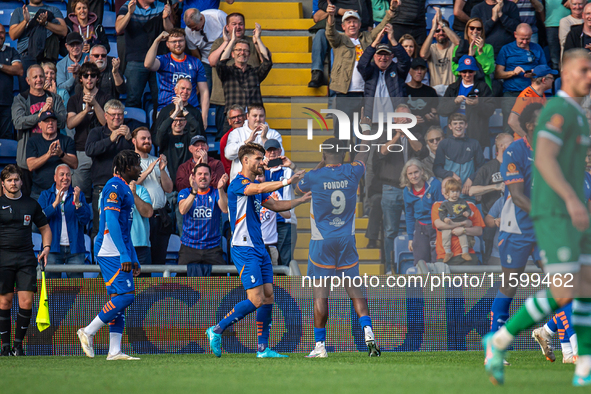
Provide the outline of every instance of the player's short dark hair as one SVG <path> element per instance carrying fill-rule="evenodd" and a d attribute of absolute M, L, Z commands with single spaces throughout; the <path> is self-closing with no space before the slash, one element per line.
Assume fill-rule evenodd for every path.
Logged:
<path fill-rule="evenodd" d="M 211 167 L 206 163 L 198 163 L 193 169 L 193 174 L 195 175 L 198 169 L 204 167 L 208 169 L 211 176 Z"/>
<path fill-rule="evenodd" d="M 23 176 L 22 171 L 17 165 L 13 164 L 8 164 L 8 165 L 4 167 L 0 174 L 0 178 L 2 182 L 3 182 L 11 176 L 11 175 L 18 174 L 18 175 L 21 180 Z"/>
<path fill-rule="evenodd" d="M 445 187 L 446 192 L 455 191 L 461 191 L 462 187 L 462 186 L 461 182 L 454 178 L 451 178 L 446 182 Z"/>
<path fill-rule="evenodd" d="M 462 121 L 467 124 L 468 123 L 467 116 L 463 114 L 457 113 L 452 113 L 448 118 L 448 125 L 452 125 L 450 124 L 454 121 Z"/>
<path fill-rule="evenodd" d="M 112 167 L 113 173 L 120 175 L 128 169 L 141 163 L 141 158 L 139 154 L 132 150 L 123 150 L 118 153 L 114 158 Z"/>
<path fill-rule="evenodd" d="M 519 119 L 519 123 L 522 129 L 527 132 L 527 123 L 531 123 L 534 119 L 536 111 L 543 109 L 543 104 L 535 102 L 528 105 L 523 109 Z"/>
<path fill-rule="evenodd" d="M 255 154 L 258 150 L 264 157 L 265 153 L 264 147 L 260 145 L 260 144 L 252 142 L 248 142 L 240 147 L 238 153 L 239 161 L 242 162 L 242 159 L 246 156 Z"/>
<path fill-rule="evenodd" d="M 234 12 L 235 13 L 228 14 L 226 18 L 226 25 L 229 25 L 230 19 L 234 17 L 239 17 L 241 18 L 243 22 L 245 22 L 245 18 L 243 14 L 242 13 Z"/>
<path fill-rule="evenodd" d="M 98 77 L 101 73 L 98 67 L 95 63 L 89 62 L 84 62 L 80 67 L 77 76 L 77 80 L 81 83 L 83 76 L 89 73 L 94 74 Z M 98 79 L 96 85 L 98 86 Z"/>
<path fill-rule="evenodd" d="M 149 132 L 150 132 L 149 128 L 145 126 L 141 126 L 139 127 L 138 127 L 132 131 L 132 138 L 135 139 L 140 131 L 145 130 Z"/>
<path fill-rule="evenodd" d="M 251 111 L 257 109 L 259 109 L 266 113 L 266 111 L 264 105 L 261 103 L 254 103 L 250 105 L 249 105 L 247 109 L 248 112 L 247 112 L 250 116 Z"/>
<path fill-rule="evenodd" d="M 342 154 L 342 152 L 338 152 L 338 151 L 337 147 L 341 144 L 341 140 L 337 139 L 339 138 L 332 137 L 326 140 L 322 143 L 323 147 L 322 148 L 322 152 L 333 155 Z M 331 144 L 332 148 L 327 147 Z"/>

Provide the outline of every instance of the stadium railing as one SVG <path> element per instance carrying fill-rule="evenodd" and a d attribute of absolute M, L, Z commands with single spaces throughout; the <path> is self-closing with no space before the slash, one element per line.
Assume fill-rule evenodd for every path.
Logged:
<path fill-rule="evenodd" d="M 171 277 L 171 273 L 187 273 L 187 265 L 147 265 L 142 267 L 142 272 L 147 273 L 161 273 L 164 278 Z M 44 268 L 46 272 L 100 272 L 100 267 L 97 265 L 48 265 Z M 297 276 L 301 275 L 296 261 L 292 260 L 290 266 L 273 266 L 273 275 Z M 212 265 L 212 274 L 223 274 L 238 275 L 238 272 L 235 266 L 227 265 Z M 41 280 L 41 268 L 38 266 L 37 274 L 37 278 Z"/>

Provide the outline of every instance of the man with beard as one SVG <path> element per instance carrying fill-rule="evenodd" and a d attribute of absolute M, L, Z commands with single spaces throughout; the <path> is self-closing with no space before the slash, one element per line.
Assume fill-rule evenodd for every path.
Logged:
<path fill-rule="evenodd" d="M 111 98 L 118 99 L 120 95 L 126 93 L 126 83 L 120 72 L 120 59 L 107 56 L 108 52 L 103 45 L 96 45 L 91 48 L 88 60 L 90 62 L 96 64 L 99 70 L 99 79 L 97 85 L 102 92 L 109 94 Z M 78 85 L 76 87 L 76 93 L 82 90 L 82 86 Z"/>
<path fill-rule="evenodd" d="M 433 26 L 427 38 L 423 44 L 420 51 L 420 56 L 428 62 L 430 74 L 430 86 L 449 85 L 455 81 L 456 79 L 452 72 L 451 60 L 452 60 L 455 47 L 459 44 L 459 38 L 449 27 L 448 21 L 442 19 L 441 13 L 438 9 L 433 19 Z M 432 43 L 434 38 L 436 43 Z"/>
<path fill-rule="evenodd" d="M 268 345 L 269 334 L 272 321 L 272 309 L 274 301 L 273 288 L 273 273 L 271 260 L 266 251 L 261 232 L 260 211 L 262 207 L 278 212 L 292 209 L 303 203 L 310 201 L 311 193 L 307 193 L 298 199 L 285 201 L 277 201 L 269 197 L 271 193 L 293 183 L 297 184 L 305 171 L 300 171 L 287 180 L 260 183 L 254 180 L 256 176 L 264 174 L 263 161 L 265 150 L 260 144 L 248 143 L 240 147 L 238 154 L 242 170 L 228 188 L 228 204 L 232 234 L 232 259 L 238 271 L 247 295 L 247 299 L 236 304 L 224 318 L 206 331 L 211 350 L 217 357 L 221 357 L 221 341 L 224 330 L 256 310 L 256 323 L 259 330 L 257 358 L 272 358 L 287 357 L 270 349 Z"/>
<path fill-rule="evenodd" d="M 104 126 L 95 128 L 90 131 L 87 138 L 85 149 L 86 155 L 92 159 L 91 171 L 90 175 L 93 186 L 93 215 L 94 213 L 92 238 L 97 234 L 99 226 L 99 215 L 98 204 L 100 193 L 112 174 L 112 164 L 115 157 L 120 151 L 133 148 L 131 141 L 131 133 L 128 126 L 123 124 L 124 112 L 125 107 L 120 101 L 111 99 L 107 102 L 104 107 L 105 116 L 107 124 Z"/>
<path fill-rule="evenodd" d="M 52 241 L 52 234 L 47 219 L 40 206 L 37 202 L 21 193 L 22 182 L 20 169 L 16 165 L 8 164 L 0 174 L 3 194 L 0 198 L 0 203 L 4 208 L 0 210 L 0 251 L 2 257 L 0 261 L 0 335 L 2 346 L 0 356 L 25 356 L 22 345 L 32 314 L 33 296 L 37 288 L 36 270 L 37 262 L 46 264 Z M 11 352 L 10 346 L 11 330 L 11 310 L 15 288 L 18 292 L 18 298 L 19 310 L 17 314 L 16 327 L 14 338 L 14 345 Z M 33 223 L 37 226 L 41 234 L 43 247 L 36 260 L 33 249 L 31 225 Z"/>
<path fill-rule="evenodd" d="M 153 132 L 157 133 L 162 123 L 169 118 L 171 112 L 175 111 L 178 102 L 183 112 L 187 112 L 192 115 L 198 124 L 197 131 L 197 135 L 205 135 L 205 131 L 202 114 L 200 110 L 189 103 L 189 100 L 192 93 L 192 84 L 189 79 L 182 77 L 177 80 L 174 90 L 176 96 L 172 98 L 172 102 L 161 109 L 153 126 Z"/>
<path fill-rule="evenodd" d="M 185 78 L 192 82 L 192 91 L 188 103 L 195 107 L 200 105 L 204 124 L 207 124 L 207 115 L 209 108 L 209 90 L 207 84 L 207 80 L 202 62 L 198 59 L 185 53 L 186 44 L 185 33 L 184 29 L 172 29 L 170 33 L 164 31 L 158 36 L 148 51 L 144 62 L 144 66 L 151 71 L 158 71 L 159 78 L 158 111 L 170 103 L 175 96 L 174 88 L 176 83 L 179 78 Z M 160 42 L 165 41 L 170 53 L 164 55 L 156 56 Z M 199 102 L 196 92 L 199 91 Z"/>
<path fill-rule="evenodd" d="M 167 167 L 167 157 L 161 154 L 160 157 L 151 156 L 149 153 L 152 149 L 151 133 L 147 127 L 139 127 L 132 132 L 132 142 L 135 148 L 135 152 L 139 154 L 141 158 L 141 163 L 142 173 L 137 182 L 148 190 L 154 211 L 152 218 L 150 218 L 150 237 L 152 264 L 165 265 L 167 248 L 173 225 L 168 212 L 169 207 L 167 201 L 165 193 L 170 193 L 173 189 L 173 182 L 169 174 Z"/>
<path fill-rule="evenodd" d="M 112 164 L 113 177 L 106 183 L 100 203 L 101 210 L 99 234 L 95 241 L 95 257 L 100 267 L 110 299 L 89 325 L 78 330 L 78 336 L 84 353 L 90 358 L 94 358 L 93 337 L 104 325 L 109 325 L 110 337 L 110 344 L 107 360 L 140 360 L 121 352 L 121 341 L 125 323 L 125 310 L 134 300 L 134 294 L 135 290 L 133 277 L 139 275 L 141 269 L 131 240 L 132 210 L 134 206 L 135 198 L 129 186 L 131 182 L 137 180 L 141 171 L 140 164 L 140 159 L 137 153 L 129 150 L 124 150 L 116 155 Z"/>
<path fill-rule="evenodd" d="M 90 172 L 92 161 L 85 153 L 86 141 L 90 130 L 96 127 L 104 126 L 106 123 L 103 107 L 111 98 L 108 94 L 100 90 L 97 85 L 99 73 L 99 70 L 96 64 L 87 62 L 81 65 L 77 77 L 79 84 L 83 87 L 82 91 L 72 96 L 68 102 L 67 111 L 68 111 L 67 126 L 75 131 L 74 139 L 78 161 L 78 167 L 72 176 L 72 183 L 80 188 L 90 200 L 91 194 L 91 185 Z"/>

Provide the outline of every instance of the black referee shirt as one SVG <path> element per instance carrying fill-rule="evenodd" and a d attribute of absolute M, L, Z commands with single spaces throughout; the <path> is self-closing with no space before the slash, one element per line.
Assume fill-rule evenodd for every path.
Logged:
<path fill-rule="evenodd" d="M 33 249 L 32 236 L 32 222 L 39 228 L 49 223 L 40 205 L 32 198 L 24 196 L 13 200 L 4 195 L 0 197 L 0 250 L 21 251 L 29 251 Z"/>

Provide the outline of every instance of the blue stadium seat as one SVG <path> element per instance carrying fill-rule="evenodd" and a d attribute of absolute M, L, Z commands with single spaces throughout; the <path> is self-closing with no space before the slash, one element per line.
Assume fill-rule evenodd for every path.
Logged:
<path fill-rule="evenodd" d="M 209 108 L 209 109 L 206 128 L 207 127 L 212 126 L 216 126 L 216 121 L 215 123 L 216 115 L 216 108 Z"/>
<path fill-rule="evenodd" d="M 213 135 L 217 134 L 218 131 L 216 127 L 210 126 L 208 127 L 207 127 L 205 131 L 207 135 L 208 134 L 213 134 Z"/>
<path fill-rule="evenodd" d="M 179 252 L 181 245 L 181 241 L 179 236 L 173 233 L 170 237 L 167 249 L 167 253 L 166 258 L 167 262 L 170 261 L 174 261 L 176 265 L 178 261 Z"/>
<path fill-rule="evenodd" d="M 99 276 L 99 272 L 84 272 L 83 275 L 84 278 L 96 278 Z M 89 245 L 86 240 L 86 234 L 85 236 L 85 244 L 87 252 L 88 252 L 89 248 Z M 93 245 L 96 240 L 96 235 L 92 241 L 92 243 Z"/>
<path fill-rule="evenodd" d="M 4 165 L 8 164 L 12 164 L 16 163 L 17 145 L 17 141 L 5 139 L 0 139 L 0 164 Z"/>
<path fill-rule="evenodd" d="M 115 41 L 109 41 L 110 49 L 108 56 L 110 56 L 117 59 L 118 55 L 117 42 Z"/>
<path fill-rule="evenodd" d="M 13 10 L 17 8 L 23 7 L 24 3 L 21 1 L 0 1 L 0 10 L 10 10 L 11 14 Z"/>
<path fill-rule="evenodd" d="M 394 239 L 394 260 L 396 272 L 400 274 L 405 272 L 407 268 L 406 266 L 414 264 L 414 258 L 413 253 L 409 251 L 408 246 L 408 236 L 404 235 L 400 235 Z M 403 269 L 403 265 L 405 266 Z"/>
<path fill-rule="evenodd" d="M 153 119 L 153 114 L 154 112 L 153 105 L 148 112 L 148 124 L 150 128 L 152 127 Z M 156 130 L 155 131 L 156 133 Z"/>
<path fill-rule="evenodd" d="M 116 35 L 115 26 L 116 17 L 116 13 L 111 11 L 105 11 L 103 17 L 103 26 L 107 35 Z"/>
<path fill-rule="evenodd" d="M 5 40 L 5 45 L 9 46 L 15 49 L 17 48 L 17 41 L 12 40 L 7 32 Z"/>
<path fill-rule="evenodd" d="M 453 0 L 427 0 L 426 2 L 426 6 L 432 6 L 430 7 L 437 6 L 453 6 L 454 2 Z"/>
<path fill-rule="evenodd" d="M 489 120 L 489 127 L 502 127 L 503 125 L 503 121 L 502 110 L 499 108 L 497 108 L 492 115 Z"/>
<path fill-rule="evenodd" d="M 427 28 L 426 26 L 427 31 L 430 31 L 432 27 L 432 19 L 434 18 L 435 14 L 434 10 L 433 12 L 427 12 L 426 15 L 426 20 Z M 419 49 L 420 51 L 420 48 Z"/>
<path fill-rule="evenodd" d="M 555 80 L 554 85 L 555 92 L 558 92 L 561 88 L 561 79 L 560 77 Z"/>
<path fill-rule="evenodd" d="M 6 28 L 7 32 L 6 37 L 9 38 L 8 31 L 8 30 L 10 23 L 10 19 L 14 8 L 10 8 L 12 9 L 0 9 L 0 24 L 4 25 Z"/>
<path fill-rule="evenodd" d="M 482 253 L 484 248 L 483 243 L 483 241 L 481 237 L 475 237 L 475 244 L 473 248 L 475 252 L 478 257 L 479 261 L 478 260 L 478 265 L 481 265 L 482 263 Z"/>
<path fill-rule="evenodd" d="M 42 246 L 42 238 L 41 234 L 37 233 L 32 233 L 33 249 L 36 257 L 41 252 Z"/>
<path fill-rule="evenodd" d="M 129 108 L 125 108 L 124 115 L 124 117 L 130 119 L 134 119 L 140 122 L 145 123 L 146 123 L 146 112 L 142 109 L 138 108 L 128 107 Z"/>

